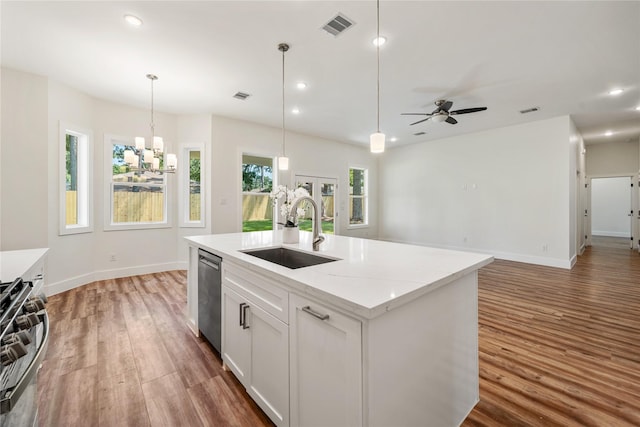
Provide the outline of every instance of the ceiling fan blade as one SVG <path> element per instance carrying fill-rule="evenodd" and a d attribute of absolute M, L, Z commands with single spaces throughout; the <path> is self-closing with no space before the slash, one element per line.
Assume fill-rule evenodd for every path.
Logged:
<path fill-rule="evenodd" d="M 443 104 L 438 107 L 438 111 L 446 111 L 448 112 L 451 107 L 452 107 L 453 103 L 452 101 L 445 101 Z"/>
<path fill-rule="evenodd" d="M 457 120 L 452 117 L 449 116 L 445 121 L 448 123 L 453 124 L 457 124 L 458 122 Z"/>
<path fill-rule="evenodd" d="M 401 115 L 425 115 L 429 116 L 432 114 L 430 113 L 401 113 Z"/>
<path fill-rule="evenodd" d="M 478 107 L 474 108 L 470 108 L 457 110 L 449 112 L 449 114 L 455 115 L 471 113 L 481 111 L 487 110 L 487 107 Z"/>
<path fill-rule="evenodd" d="M 430 119 L 432 117 L 427 117 L 427 118 L 420 120 L 416 122 L 409 124 L 412 125 L 413 125 L 424 122 Z"/>

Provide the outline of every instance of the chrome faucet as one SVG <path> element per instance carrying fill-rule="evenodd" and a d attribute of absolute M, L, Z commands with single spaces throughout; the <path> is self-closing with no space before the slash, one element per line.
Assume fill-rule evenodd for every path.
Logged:
<path fill-rule="evenodd" d="M 304 200 L 308 200 L 312 204 L 314 212 L 313 219 L 313 251 L 318 251 L 321 243 L 325 240 L 324 236 L 320 234 L 320 226 L 321 220 L 317 204 L 311 197 L 307 196 L 302 196 L 295 199 L 292 203 L 290 214 L 288 220 L 295 224 L 297 223 L 297 208 L 300 203 Z"/>

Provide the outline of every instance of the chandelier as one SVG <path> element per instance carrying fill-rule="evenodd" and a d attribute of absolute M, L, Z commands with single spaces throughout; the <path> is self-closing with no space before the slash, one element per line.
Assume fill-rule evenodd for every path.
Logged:
<path fill-rule="evenodd" d="M 147 148 L 145 138 L 143 137 L 135 137 L 135 147 L 128 147 L 124 152 L 124 161 L 128 164 L 131 169 L 137 173 L 152 172 L 160 174 L 165 173 L 175 173 L 177 166 L 177 155 L 167 153 L 164 165 L 162 165 L 164 146 L 162 137 L 155 135 L 154 112 L 154 104 L 153 87 L 154 81 L 159 78 L 153 74 L 147 74 L 146 76 L 151 82 L 151 121 L 150 123 L 152 148 Z"/>

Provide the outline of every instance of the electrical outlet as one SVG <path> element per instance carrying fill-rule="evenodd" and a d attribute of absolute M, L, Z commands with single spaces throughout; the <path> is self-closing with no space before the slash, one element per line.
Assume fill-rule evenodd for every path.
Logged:
<path fill-rule="evenodd" d="M 544 252 L 548 252 L 548 244 L 543 244 L 542 247 L 542 251 Z"/>
<path fill-rule="evenodd" d="M 110 257 L 110 262 L 115 262 L 117 259 L 115 254 L 111 254 Z"/>

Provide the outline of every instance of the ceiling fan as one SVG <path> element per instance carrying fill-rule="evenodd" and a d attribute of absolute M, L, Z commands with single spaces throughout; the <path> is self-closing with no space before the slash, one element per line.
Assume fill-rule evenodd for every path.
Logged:
<path fill-rule="evenodd" d="M 435 104 L 437 108 L 431 113 L 403 113 L 400 115 L 423 115 L 427 116 L 426 118 L 410 124 L 413 125 L 432 119 L 437 122 L 446 122 L 452 124 L 459 123 L 456 119 L 450 116 L 456 115 L 472 113 L 487 110 L 487 107 L 479 107 L 462 109 L 451 111 L 449 111 L 453 104 L 453 101 L 441 100 L 437 100 Z"/>

